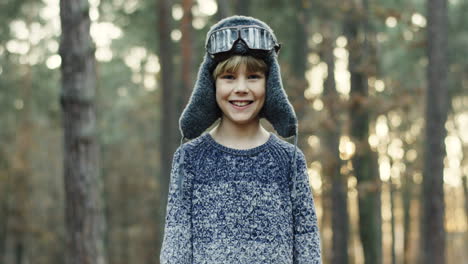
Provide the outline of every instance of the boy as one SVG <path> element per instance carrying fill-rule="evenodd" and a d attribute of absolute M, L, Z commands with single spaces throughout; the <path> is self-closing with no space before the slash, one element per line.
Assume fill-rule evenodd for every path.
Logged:
<path fill-rule="evenodd" d="M 308 264 L 321 263 L 320 239 L 313 199 L 309 184 L 306 161 L 302 151 L 297 148 L 297 120 L 293 109 L 282 86 L 277 56 L 280 46 L 269 26 L 257 19 L 241 16 L 233 16 L 221 20 L 211 28 L 207 35 L 206 48 L 207 52 L 199 71 L 197 81 L 189 102 L 182 114 L 179 123 L 183 138 L 194 139 L 181 145 L 175 152 L 172 167 L 164 237 L 160 259 L 161 263 L 210 263 L 235 263 L 246 264 L 261 263 Z M 265 117 L 282 137 L 295 136 L 295 145 L 290 144 L 264 129 L 258 121 Z M 219 119 L 219 124 L 209 132 L 203 132 Z"/>

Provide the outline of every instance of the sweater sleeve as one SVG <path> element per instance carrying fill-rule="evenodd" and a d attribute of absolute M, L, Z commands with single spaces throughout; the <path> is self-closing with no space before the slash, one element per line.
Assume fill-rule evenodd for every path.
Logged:
<path fill-rule="evenodd" d="M 181 168 L 187 165 L 181 166 L 180 161 L 181 148 L 178 148 L 175 153 L 173 159 L 171 172 L 168 198 L 163 241 L 161 250 L 160 259 L 160 264 L 192 264 L 192 259 L 191 214 L 191 205 L 190 196 L 184 191 L 182 197 L 179 192 L 179 188 L 177 178 L 181 177 L 180 170 Z M 188 188 L 188 184 L 184 181 L 183 186 L 184 190 Z M 185 174 L 184 178 L 188 176 L 186 170 L 184 169 Z"/>
<path fill-rule="evenodd" d="M 294 243 L 293 248 L 293 264 L 321 264 L 321 248 L 320 235 L 317 222 L 317 217 L 312 192 L 309 184 L 309 180 L 306 162 L 304 155 L 300 149 L 297 149 L 296 158 L 297 179 L 296 186 L 296 196 L 292 198 L 293 202 Z"/>

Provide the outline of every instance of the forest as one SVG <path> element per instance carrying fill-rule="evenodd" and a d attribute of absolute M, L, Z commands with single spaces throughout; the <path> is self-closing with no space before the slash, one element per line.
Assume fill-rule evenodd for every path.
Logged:
<path fill-rule="evenodd" d="M 1 0 L 0 8 L 0 264 L 158 264 L 163 235 L 172 158 L 181 141 L 178 120 L 189 99 L 205 49 L 205 37 L 211 25 L 230 15 L 246 15 L 262 19 L 273 28 L 282 48 L 279 55 L 283 84 L 299 120 L 299 147 L 306 155 L 309 178 L 317 212 L 323 264 L 392 264 L 399 263 L 468 264 L 468 1 L 460 0 L 251 0 Z M 260 121 L 270 132 L 275 130 L 265 119 Z"/>

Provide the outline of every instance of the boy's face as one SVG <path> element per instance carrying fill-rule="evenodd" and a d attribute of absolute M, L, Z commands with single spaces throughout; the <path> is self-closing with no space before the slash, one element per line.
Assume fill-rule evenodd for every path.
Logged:
<path fill-rule="evenodd" d="M 264 104 L 265 98 L 265 94 L 266 78 L 264 72 L 247 72 L 246 65 L 240 65 L 237 72 L 233 73 L 224 72 L 217 77 L 216 82 L 216 101 L 223 113 L 223 119 L 227 119 L 234 123 L 243 125 L 252 122 L 257 122 L 257 116 Z"/>

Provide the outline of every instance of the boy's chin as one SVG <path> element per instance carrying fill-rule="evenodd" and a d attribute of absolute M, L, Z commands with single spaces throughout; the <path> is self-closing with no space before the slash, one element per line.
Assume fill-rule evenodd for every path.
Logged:
<path fill-rule="evenodd" d="M 258 115 L 254 116 L 251 116 L 243 118 L 237 118 L 233 116 L 227 117 L 228 116 L 224 116 L 224 118 L 229 120 L 230 123 L 240 126 L 247 125 L 254 123 L 259 122 L 259 120 Z"/>

